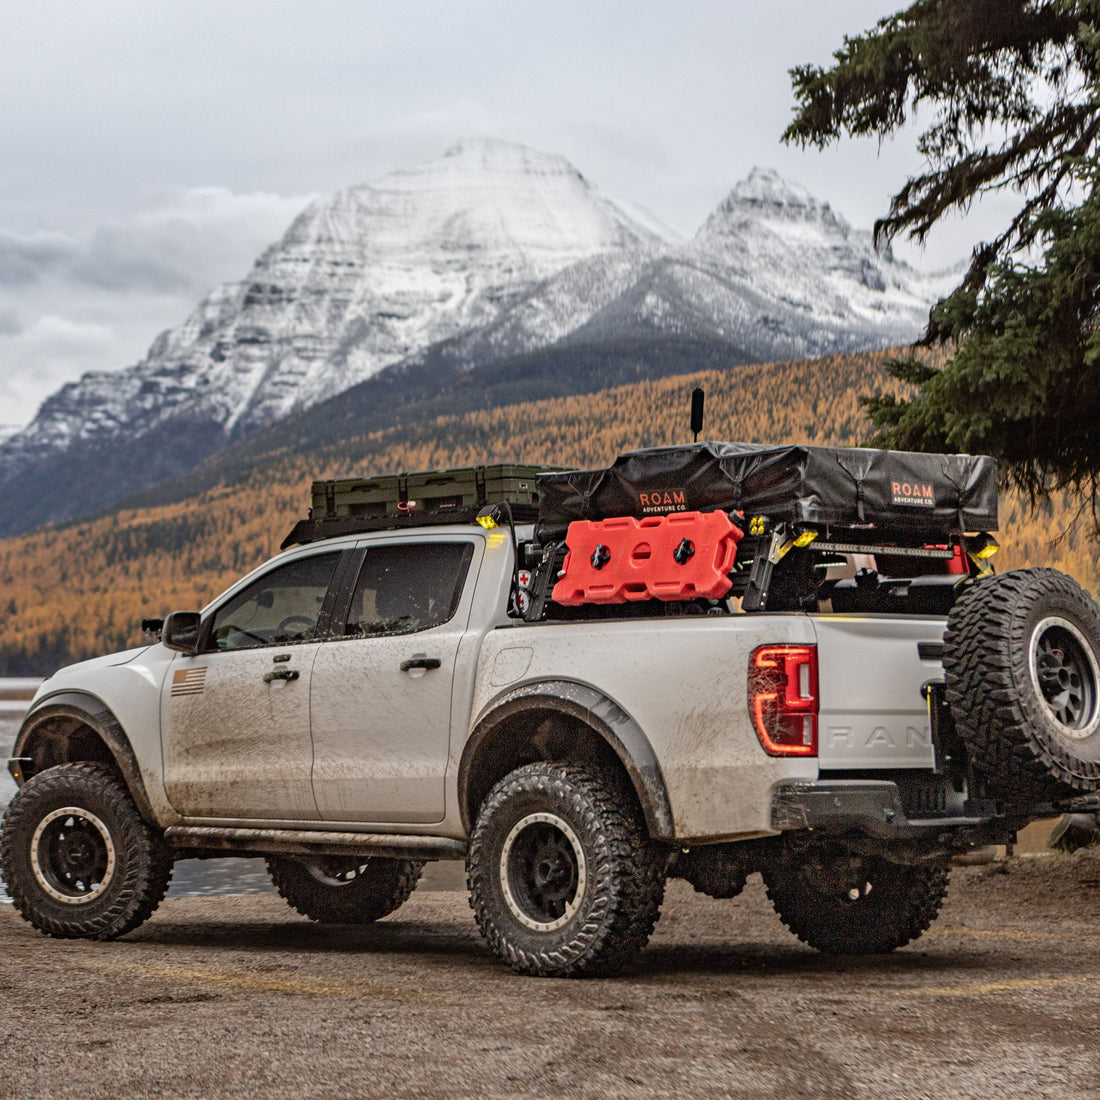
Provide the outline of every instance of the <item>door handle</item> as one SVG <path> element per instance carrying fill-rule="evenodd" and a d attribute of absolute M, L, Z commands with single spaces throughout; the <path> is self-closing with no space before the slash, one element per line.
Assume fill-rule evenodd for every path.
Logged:
<path fill-rule="evenodd" d="M 263 675 L 263 682 L 268 683 L 277 680 L 293 681 L 299 679 L 301 673 L 297 670 L 284 668 L 268 672 Z"/>
<path fill-rule="evenodd" d="M 420 669 L 431 670 L 438 669 L 441 665 L 441 660 L 438 658 L 431 658 L 423 656 L 417 656 L 402 662 L 399 668 L 403 671 L 408 671 L 412 669 Z"/>

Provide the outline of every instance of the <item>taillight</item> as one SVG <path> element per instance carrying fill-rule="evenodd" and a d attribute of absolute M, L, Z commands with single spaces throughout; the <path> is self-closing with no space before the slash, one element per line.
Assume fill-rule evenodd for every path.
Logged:
<path fill-rule="evenodd" d="M 818 681 L 816 645 L 770 645 L 758 647 L 751 654 L 749 663 L 748 694 L 749 709 L 757 735 L 766 752 L 778 756 L 812 756 L 817 754 Z"/>

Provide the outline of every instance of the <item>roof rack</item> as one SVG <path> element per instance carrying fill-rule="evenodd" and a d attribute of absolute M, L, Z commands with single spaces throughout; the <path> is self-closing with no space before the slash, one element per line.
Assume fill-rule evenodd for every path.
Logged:
<path fill-rule="evenodd" d="M 539 514 L 539 494 L 535 478 L 542 473 L 561 472 L 562 467 L 508 464 L 498 464 L 314 481 L 311 488 L 312 505 L 306 518 L 297 522 L 280 548 L 356 533 L 474 522 L 485 505 L 507 502 L 517 522 L 536 522 Z"/>
<path fill-rule="evenodd" d="M 409 529 L 452 524 L 474 523 L 483 505 L 476 507 L 394 514 L 310 517 L 298 521 L 281 544 L 280 549 L 346 535 L 376 531 Z M 538 505 L 522 504 L 511 504 L 514 519 L 518 523 L 534 523 L 538 517 Z"/>

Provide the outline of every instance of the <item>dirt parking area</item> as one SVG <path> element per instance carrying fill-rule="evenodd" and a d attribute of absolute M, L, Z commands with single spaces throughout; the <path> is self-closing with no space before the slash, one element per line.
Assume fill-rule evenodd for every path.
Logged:
<path fill-rule="evenodd" d="M 35 933 L 8 905 L 0 908 L 0 992 L 5 1008 L 0 1095 L 14 1097 L 467 1097 L 634 1097 L 1053 1098 L 1100 1097 L 1100 853 L 1085 852 L 958 869 L 940 920 L 922 940 L 890 956 L 840 960 L 821 957 L 793 940 L 774 915 L 758 880 L 738 900 L 714 902 L 673 881 L 652 944 L 629 975 L 611 980 L 567 981 L 518 978 L 488 954 L 461 892 L 420 889 L 400 912 L 374 926 L 326 928 L 302 920 L 274 896 L 170 898 L 146 925 L 115 944 L 52 940 Z"/>

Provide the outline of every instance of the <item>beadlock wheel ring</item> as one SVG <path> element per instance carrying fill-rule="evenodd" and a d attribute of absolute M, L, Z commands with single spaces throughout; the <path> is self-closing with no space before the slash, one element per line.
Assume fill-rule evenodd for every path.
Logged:
<path fill-rule="evenodd" d="M 84 905 L 96 899 L 107 889 L 113 878 L 116 865 L 115 846 L 105 822 L 85 808 L 69 806 L 52 811 L 40 821 L 31 839 L 30 854 L 32 870 L 38 886 L 54 900 L 67 905 Z"/>
<path fill-rule="evenodd" d="M 585 895 L 587 884 L 587 862 L 579 838 L 569 823 L 555 813 L 539 812 L 526 815 L 511 828 L 503 844 L 499 864 L 499 875 L 504 899 L 511 915 L 525 927 L 539 933 L 553 932 L 571 921 Z M 563 902 L 563 912 L 554 917 L 558 899 Z"/>
<path fill-rule="evenodd" d="M 1076 741 L 1082 741 L 1096 734 L 1100 727 L 1100 667 L 1090 645 L 1076 626 L 1060 616 L 1050 616 L 1041 620 L 1031 632 L 1028 650 L 1028 667 L 1032 686 L 1053 720 L 1058 724 L 1061 735 Z"/>

